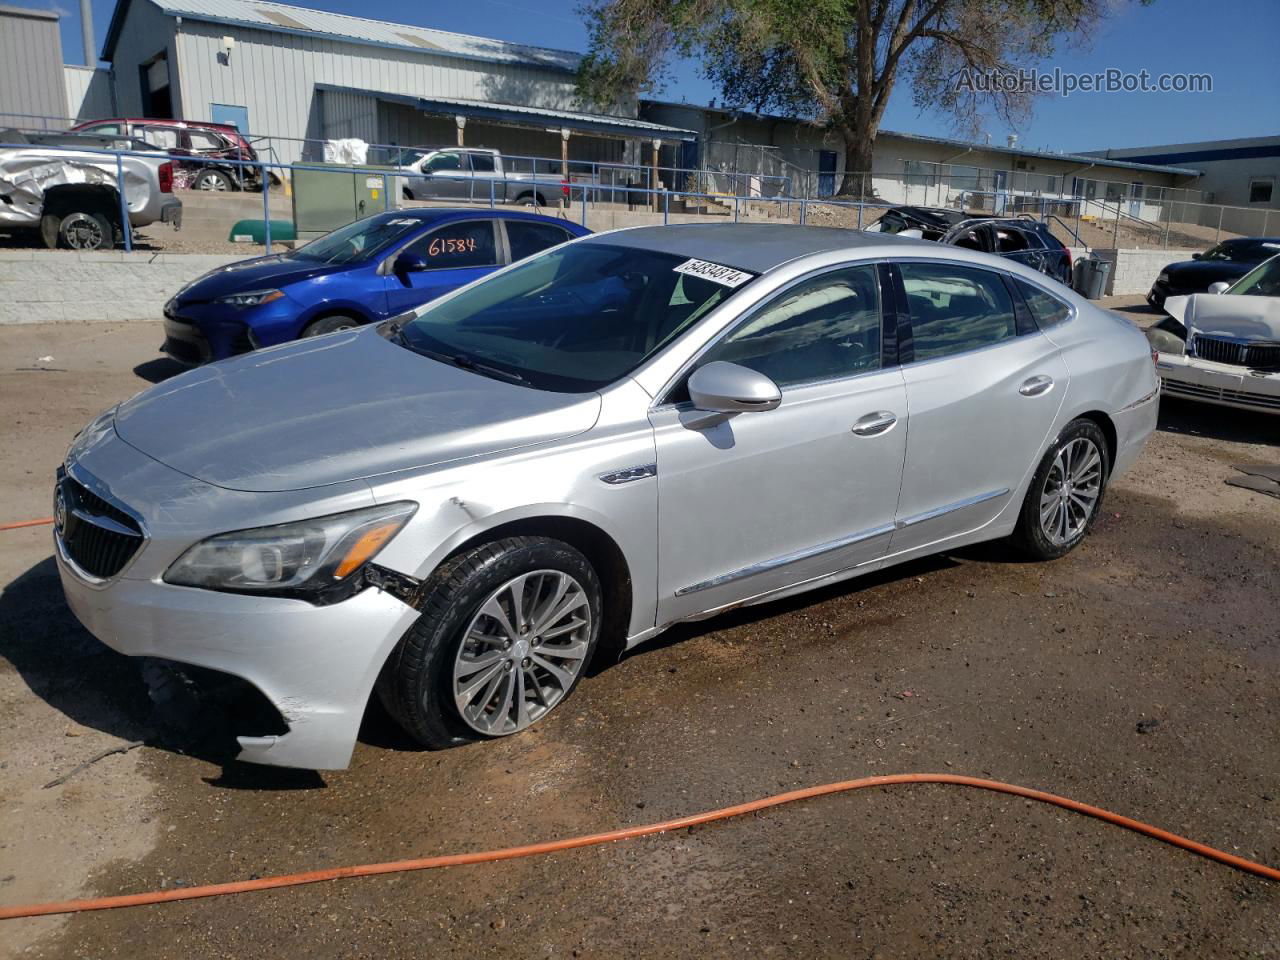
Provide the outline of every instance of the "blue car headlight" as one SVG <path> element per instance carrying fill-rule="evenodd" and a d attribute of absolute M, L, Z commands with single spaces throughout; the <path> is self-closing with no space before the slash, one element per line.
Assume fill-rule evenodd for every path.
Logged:
<path fill-rule="evenodd" d="M 214 302 L 240 308 L 257 307 L 282 298 L 286 295 L 278 289 L 266 289 L 232 294 L 217 298 Z"/>

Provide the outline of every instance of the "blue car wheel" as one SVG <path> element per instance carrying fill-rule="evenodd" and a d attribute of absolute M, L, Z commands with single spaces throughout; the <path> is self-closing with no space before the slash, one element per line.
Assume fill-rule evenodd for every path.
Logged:
<path fill-rule="evenodd" d="M 347 315 L 333 315 L 313 321 L 302 332 L 302 337 L 313 337 L 353 329 L 361 325 L 360 321 L 355 317 Z"/>

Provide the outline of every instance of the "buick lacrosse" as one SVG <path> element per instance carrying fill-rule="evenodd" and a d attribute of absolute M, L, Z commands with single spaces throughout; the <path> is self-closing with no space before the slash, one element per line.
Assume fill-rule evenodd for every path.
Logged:
<path fill-rule="evenodd" d="M 286 344 L 184 373 L 104 413 L 77 436 L 60 471 L 55 497 L 57 562 L 70 607 L 90 631 L 123 654 L 153 657 L 234 677 L 270 710 L 245 713 L 236 732 L 245 761 L 336 769 L 347 765 L 366 704 L 373 693 L 415 739 L 432 748 L 518 733 L 556 708 L 571 694 L 594 655 L 615 655 L 676 623 L 822 586 L 935 552 L 1007 536 L 1033 558 L 1055 559 L 1081 543 L 1098 513 L 1108 481 L 1134 461 L 1157 419 L 1158 378 L 1142 331 L 1033 270 L 1004 259 L 912 239 L 826 228 L 727 224 L 636 228 L 567 242 L 382 325 Z"/>

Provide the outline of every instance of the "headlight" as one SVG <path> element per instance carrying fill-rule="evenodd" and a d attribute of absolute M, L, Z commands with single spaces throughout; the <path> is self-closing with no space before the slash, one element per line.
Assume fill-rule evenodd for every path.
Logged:
<path fill-rule="evenodd" d="M 1169 276 L 1167 272 L 1163 272 L 1158 275 L 1157 282 L 1169 283 Z"/>
<path fill-rule="evenodd" d="M 418 504 L 404 501 L 296 522 L 249 529 L 214 536 L 190 547 L 163 575 L 166 583 L 219 590 L 297 593 L 318 592 L 342 582 L 375 556 L 415 513 Z"/>
<path fill-rule="evenodd" d="M 1150 345 L 1161 353 L 1177 356 L 1186 356 L 1186 343 L 1174 334 L 1160 328 L 1149 328 L 1145 332 Z"/>
<path fill-rule="evenodd" d="M 238 308 L 244 308 L 262 305 L 284 297 L 284 293 L 277 289 L 267 289 L 233 294 L 218 298 L 213 302 L 234 306 Z"/>

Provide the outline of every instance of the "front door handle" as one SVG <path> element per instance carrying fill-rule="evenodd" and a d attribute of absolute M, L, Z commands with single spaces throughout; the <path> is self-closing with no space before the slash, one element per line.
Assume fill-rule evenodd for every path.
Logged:
<path fill-rule="evenodd" d="M 1052 389 L 1054 382 L 1051 377 L 1044 375 L 1037 375 L 1026 380 L 1019 388 L 1019 393 L 1024 396 L 1031 397 L 1041 396 Z"/>
<path fill-rule="evenodd" d="M 867 437 L 883 434 L 892 428 L 897 423 L 897 418 L 893 413 L 886 411 L 877 411 L 861 418 L 852 426 L 852 431 L 855 435 Z"/>

